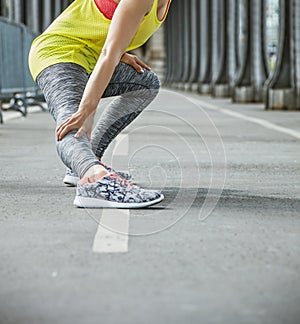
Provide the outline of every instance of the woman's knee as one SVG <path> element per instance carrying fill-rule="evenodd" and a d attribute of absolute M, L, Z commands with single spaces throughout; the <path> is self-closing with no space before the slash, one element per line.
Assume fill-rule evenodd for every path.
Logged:
<path fill-rule="evenodd" d="M 152 92 L 156 95 L 158 92 L 160 87 L 160 83 L 159 79 L 155 73 L 151 71 L 144 69 L 144 73 L 139 73 L 131 66 L 125 63 L 120 62 L 116 68 L 114 72 L 113 76 L 108 86 L 104 92 L 103 97 L 107 97 L 116 96 L 132 92 L 139 91 L 148 90 L 148 92 Z"/>
<path fill-rule="evenodd" d="M 143 92 L 143 96 L 146 97 L 151 98 L 150 102 L 151 101 L 158 95 L 160 88 L 160 81 L 157 75 L 152 71 L 145 70 L 142 76 L 141 76 L 143 80 L 142 82 L 142 86 L 140 90 L 141 92 L 140 94 L 141 96 Z"/>
<path fill-rule="evenodd" d="M 146 83 L 149 89 L 158 90 L 159 90 L 161 85 L 158 76 L 152 71 L 145 70 L 144 73 L 146 77 Z"/>

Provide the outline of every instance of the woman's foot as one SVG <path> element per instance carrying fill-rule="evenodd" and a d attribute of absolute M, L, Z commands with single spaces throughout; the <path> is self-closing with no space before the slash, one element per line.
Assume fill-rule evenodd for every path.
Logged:
<path fill-rule="evenodd" d="M 67 168 L 66 171 L 65 178 L 64 176 L 63 182 L 65 185 L 73 187 L 76 187 L 78 182 L 79 182 L 80 178 L 78 175 L 69 168 Z M 101 161 L 99 161 L 104 168 L 110 173 L 114 173 L 116 174 L 123 179 L 130 180 L 132 177 L 129 173 L 121 171 L 117 171 L 112 168 L 113 167 L 108 166 Z"/>
<path fill-rule="evenodd" d="M 96 182 L 90 182 L 90 178 L 85 178 L 81 179 L 77 186 L 76 196 L 73 204 L 78 207 L 89 208 L 141 208 L 150 206 L 161 202 L 164 198 L 163 194 L 157 191 L 143 189 L 131 184 L 127 180 L 120 178 L 117 174 L 110 173 L 97 180 Z"/>
<path fill-rule="evenodd" d="M 129 180 L 133 179 L 132 178 L 131 174 L 127 172 L 119 171 L 114 170 L 111 166 L 106 165 L 103 161 L 99 160 L 100 164 L 110 173 L 114 173 L 116 174 L 123 179 Z"/>

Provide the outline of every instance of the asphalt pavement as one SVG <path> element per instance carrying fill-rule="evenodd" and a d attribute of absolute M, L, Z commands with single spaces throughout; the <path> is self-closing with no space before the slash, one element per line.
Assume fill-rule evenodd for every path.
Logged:
<path fill-rule="evenodd" d="M 266 111 L 261 104 L 232 104 L 228 99 L 218 99 L 163 89 L 158 97 L 144 113 L 117 138 L 105 154 L 104 161 L 119 170 L 129 170 L 138 185 L 149 188 L 160 188 L 166 197 L 162 203 L 146 209 L 125 211 L 74 208 L 75 188 L 63 186 L 64 166 L 57 157 L 54 141 L 54 123 L 47 112 L 36 111 L 25 118 L 14 118 L 14 113 L 4 112 L 5 123 L 0 126 L 0 320 L 0 324 L 95 324 L 188 324 L 211 323 L 300 324 L 300 112 Z M 100 105 L 98 115 L 106 107 L 108 100 L 104 100 Z"/>

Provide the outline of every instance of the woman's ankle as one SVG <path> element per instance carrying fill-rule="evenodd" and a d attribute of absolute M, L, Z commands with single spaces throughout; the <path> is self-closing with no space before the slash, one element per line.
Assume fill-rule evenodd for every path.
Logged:
<path fill-rule="evenodd" d="M 97 181 L 103 177 L 107 174 L 108 174 L 107 170 L 101 165 L 93 165 L 92 167 L 87 170 L 80 181 L 80 184 L 85 183 L 92 183 Z"/>

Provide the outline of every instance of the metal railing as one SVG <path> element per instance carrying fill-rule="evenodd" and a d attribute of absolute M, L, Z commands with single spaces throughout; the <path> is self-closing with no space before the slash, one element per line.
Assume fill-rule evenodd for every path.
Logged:
<path fill-rule="evenodd" d="M 213 96 L 220 97 L 230 97 L 235 102 L 264 102 L 266 109 L 281 109 L 300 110 L 300 1 L 295 0 L 186 0 L 173 0 L 165 28 L 166 50 L 166 62 L 165 84 L 169 86 L 184 89 L 193 89 L 201 93 L 209 93 Z M 279 17 L 279 26 L 271 26 L 270 21 L 277 21 Z"/>
<path fill-rule="evenodd" d="M 30 74 L 28 67 L 28 53 L 32 40 L 37 36 L 27 29 L 24 25 L 9 21 L 6 18 L 0 17 L 0 89 L 0 102 L 9 102 L 7 109 L 13 109 L 21 112 L 23 116 L 27 116 L 27 107 L 33 103 L 37 104 L 37 99 L 42 97 L 37 86 L 34 82 Z M 2 115 L 1 117 L 1 122 L 3 122 Z M 43 109 L 43 107 L 40 103 L 41 108 Z"/>
<path fill-rule="evenodd" d="M 25 1 L 21 0 L 0 0 L 0 123 L 4 122 L 3 121 L 1 109 L 3 101 L 7 103 L 6 109 L 13 109 L 21 112 L 24 117 L 27 113 L 27 107 L 31 105 L 39 105 L 43 110 L 44 108 L 40 102 L 43 97 L 38 87 L 34 82 L 30 74 L 28 66 L 28 55 L 33 39 L 52 22 L 59 13 L 69 5 L 73 1 L 59 0 L 29 0 Z"/>

